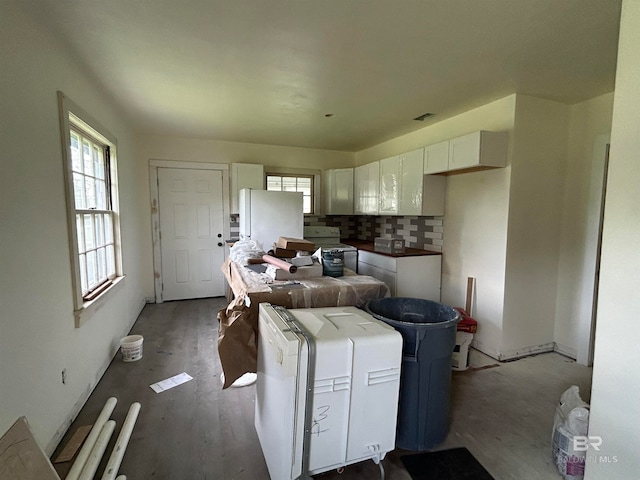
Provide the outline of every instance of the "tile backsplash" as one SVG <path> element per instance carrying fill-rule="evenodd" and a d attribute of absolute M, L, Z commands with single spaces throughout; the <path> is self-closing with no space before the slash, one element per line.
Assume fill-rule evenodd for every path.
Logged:
<path fill-rule="evenodd" d="M 345 239 L 349 238 L 369 241 L 373 241 L 375 237 L 391 238 L 396 237 L 403 238 L 407 247 L 437 251 L 441 252 L 443 243 L 444 217 L 400 216 L 330 216 L 304 215 L 304 226 L 335 226 L 340 228 L 341 238 Z M 239 215 L 235 214 L 230 216 L 230 238 L 239 238 Z"/>
<path fill-rule="evenodd" d="M 305 216 L 304 226 L 323 225 L 340 227 L 342 238 L 352 238 L 369 241 L 373 241 L 375 237 L 392 238 L 403 238 L 408 247 L 432 250 L 441 252 L 443 243 L 444 217 L 400 216 Z"/>

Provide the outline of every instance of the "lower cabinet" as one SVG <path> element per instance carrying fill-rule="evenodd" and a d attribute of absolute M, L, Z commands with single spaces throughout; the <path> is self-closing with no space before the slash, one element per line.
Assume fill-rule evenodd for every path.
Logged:
<path fill-rule="evenodd" d="M 441 276 L 441 269 L 442 255 L 434 255 L 395 257 L 359 250 L 358 255 L 358 274 L 371 276 L 386 283 L 390 290 L 390 295 L 397 297 L 407 297 L 425 299 L 440 302 Z"/>

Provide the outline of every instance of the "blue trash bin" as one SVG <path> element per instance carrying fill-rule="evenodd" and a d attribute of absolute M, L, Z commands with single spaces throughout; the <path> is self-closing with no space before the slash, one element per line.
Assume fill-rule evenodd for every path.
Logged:
<path fill-rule="evenodd" d="M 452 355 L 455 345 L 456 325 L 460 319 L 459 313 L 451 307 L 434 301 L 412 298 L 393 297 L 368 301 L 364 309 L 376 318 L 390 325 L 400 332 L 403 338 L 403 355 L 400 386 L 396 446 L 405 450 L 420 451 L 432 449 L 446 438 L 449 430 L 449 413 Z"/>

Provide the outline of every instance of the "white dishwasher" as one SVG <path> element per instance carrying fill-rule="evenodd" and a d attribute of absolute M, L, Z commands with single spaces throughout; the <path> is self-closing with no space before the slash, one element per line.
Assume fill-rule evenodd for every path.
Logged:
<path fill-rule="evenodd" d="M 402 337 L 396 330 L 355 307 L 335 307 L 289 310 L 262 302 L 259 307 L 259 334 L 257 384 L 254 422 L 271 478 L 275 480 L 303 478 L 371 458 L 378 464 L 395 446 L 395 442 L 402 349 Z"/>

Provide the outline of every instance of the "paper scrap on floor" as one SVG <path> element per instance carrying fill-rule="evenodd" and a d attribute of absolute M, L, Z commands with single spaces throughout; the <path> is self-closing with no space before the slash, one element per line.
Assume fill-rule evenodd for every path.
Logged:
<path fill-rule="evenodd" d="M 167 390 L 180 385 L 184 383 L 193 379 L 191 376 L 184 372 L 174 376 L 151 385 L 150 386 L 156 393 L 160 393 Z"/>

